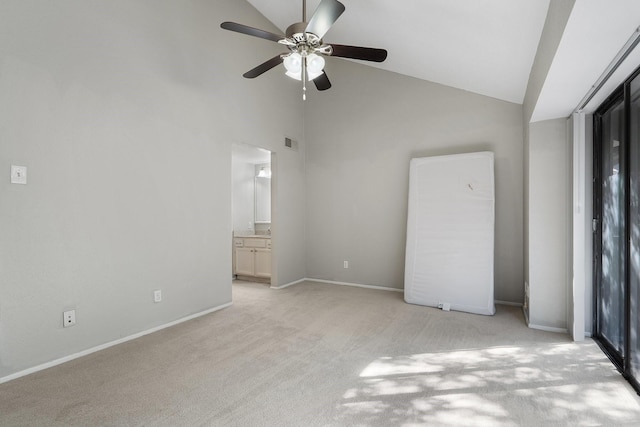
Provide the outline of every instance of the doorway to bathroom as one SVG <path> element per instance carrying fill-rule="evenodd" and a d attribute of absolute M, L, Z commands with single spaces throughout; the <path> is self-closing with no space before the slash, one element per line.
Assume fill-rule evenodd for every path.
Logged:
<path fill-rule="evenodd" d="M 232 147 L 232 215 L 233 227 L 231 239 L 232 261 L 232 271 L 234 283 L 243 282 L 250 282 L 269 286 L 273 275 L 272 236 L 271 232 L 272 193 L 272 153 L 268 150 L 246 144 L 234 143 Z"/>

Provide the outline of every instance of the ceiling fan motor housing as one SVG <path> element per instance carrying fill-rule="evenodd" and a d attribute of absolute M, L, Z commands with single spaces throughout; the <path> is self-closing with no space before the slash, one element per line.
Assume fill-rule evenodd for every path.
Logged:
<path fill-rule="evenodd" d="M 307 27 L 307 23 L 303 22 L 298 22 L 300 23 L 295 23 L 289 26 L 286 31 L 286 37 L 294 41 L 298 50 L 305 50 L 303 47 L 304 46 L 308 48 L 306 50 L 313 50 L 318 47 L 322 45 L 322 40 L 316 35 L 305 31 Z"/>

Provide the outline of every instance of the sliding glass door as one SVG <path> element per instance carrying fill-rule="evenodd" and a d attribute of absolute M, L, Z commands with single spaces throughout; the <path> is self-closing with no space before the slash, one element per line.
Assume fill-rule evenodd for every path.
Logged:
<path fill-rule="evenodd" d="M 595 291 L 594 337 L 617 367 L 636 389 L 640 390 L 640 177 L 640 68 L 599 108 L 594 117 L 595 128 L 594 165 L 594 282 Z"/>
<path fill-rule="evenodd" d="M 629 124 L 629 199 L 629 218 L 629 258 L 628 263 L 629 275 L 629 343 L 629 373 L 636 381 L 640 380 L 640 337 L 638 336 L 640 323 L 640 202 L 640 75 L 631 80 L 628 88 L 629 108 L 628 120 Z"/>
<path fill-rule="evenodd" d="M 621 93 L 602 106 L 597 115 L 598 152 L 596 177 L 599 183 L 596 193 L 597 206 L 596 216 L 599 227 L 596 240 L 597 268 L 596 281 L 597 309 L 596 317 L 598 337 L 614 359 L 621 364 L 624 356 L 625 332 L 624 326 L 625 314 L 625 202 L 624 167 L 624 100 Z"/>

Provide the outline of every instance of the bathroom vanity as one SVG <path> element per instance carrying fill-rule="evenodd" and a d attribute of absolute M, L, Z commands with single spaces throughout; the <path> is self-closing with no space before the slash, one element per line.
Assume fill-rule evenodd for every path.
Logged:
<path fill-rule="evenodd" d="M 233 236 L 233 274 L 239 279 L 243 280 L 264 282 L 269 283 L 271 276 L 271 235 L 249 235 L 247 236 Z"/>

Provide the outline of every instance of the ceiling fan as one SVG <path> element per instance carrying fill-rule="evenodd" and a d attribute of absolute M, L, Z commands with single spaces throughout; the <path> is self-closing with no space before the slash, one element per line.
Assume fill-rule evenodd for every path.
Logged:
<path fill-rule="evenodd" d="M 382 49 L 336 44 L 326 44 L 322 41 L 324 36 L 345 10 L 345 6 L 337 0 L 322 0 L 308 22 L 306 20 L 306 0 L 302 0 L 302 22 L 294 23 L 287 28 L 285 36 L 240 24 L 232 22 L 222 22 L 221 28 L 273 41 L 286 46 L 289 52 L 278 55 L 268 60 L 243 74 L 244 78 L 255 78 L 282 63 L 286 69 L 286 76 L 302 81 L 303 87 L 303 99 L 306 99 L 306 80 L 312 80 L 318 90 L 323 91 L 330 88 L 331 84 L 324 69 L 325 65 L 325 56 L 330 56 L 377 62 L 383 62 L 387 56 L 387 51 Z"/>

